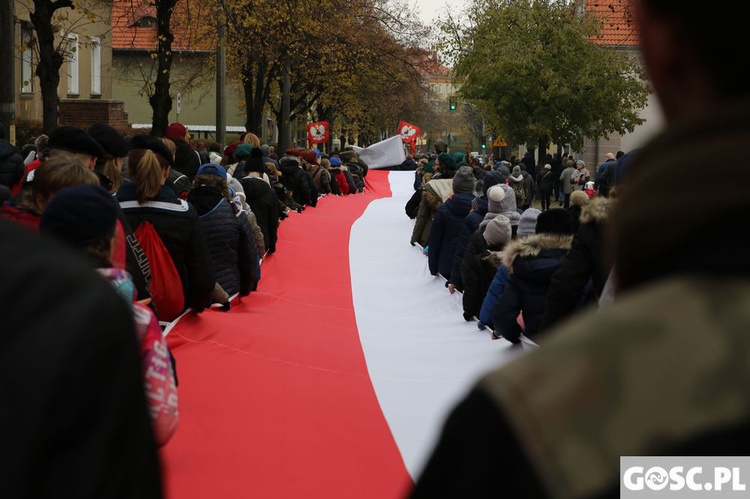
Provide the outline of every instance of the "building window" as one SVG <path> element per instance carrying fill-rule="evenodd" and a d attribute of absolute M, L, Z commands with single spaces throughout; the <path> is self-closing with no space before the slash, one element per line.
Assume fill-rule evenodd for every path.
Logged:
<path fill-rule="evenodd" d="M 68 43 L 67 46 L 67 51 L 68 65 L 67 63 L 68 91 L 69 95 L 79 95 L 79 72 L 78 63 L 79 59 L 78 48 L 78 36 L 74 34 L 70 34 L 67 38 Z"/>
<path fill-rule="evenodd" d="M 101 47 L 99 37 L 91 38 L 91 95 L 97 96 L 101 96 Z"/>
<path fill-rule="evenodd" d="M 129 27 L 142 28 L 151 28 L 157 25 L 157 19 L 152 16 L 144 16 L 138 20 L 133 24 Z"/>
<path fill-rule="evenodd" d="M 31 27 L 27 24 L 23 22 L 21 29 L 21 46 L 22 50 L 21 55 L 21 94 L 29 94 L 33 93 L 33 79 L 32 46 L 33 40 Z"/>

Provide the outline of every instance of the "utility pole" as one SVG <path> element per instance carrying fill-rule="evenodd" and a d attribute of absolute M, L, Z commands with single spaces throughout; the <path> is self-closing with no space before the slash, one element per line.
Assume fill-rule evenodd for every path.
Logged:
<path fill-rule="evenodd" d="M 282 154 L 291 144 L 290 115 L 290 94 L 291 90 L 290 73 L 290 62 L 285 52 L 285 59 L 283 72 L 281 109 L 280 118 L 281 118 L 279 140 L 279 153 Z"/>
<path fill-rule="evenodd" d="M 223 6 L 219 6 L 218 21 L 218 34 L 216 58 L 216 139 L 219 144 L 222 151 L 226 144 L 226 61 L 225 24 L 225 15 Z"/>
<path fill-rule="evenodd" d="M 15 114 L 15 86 L 14 27 L 14 2 L 11 0 L 4 0 L 0 2 L 0 61 L 6 61 L 4 68 L 0 77 L 0 122 L 6 127 L 8 139 L 13 139 L 14 134 Z"/>

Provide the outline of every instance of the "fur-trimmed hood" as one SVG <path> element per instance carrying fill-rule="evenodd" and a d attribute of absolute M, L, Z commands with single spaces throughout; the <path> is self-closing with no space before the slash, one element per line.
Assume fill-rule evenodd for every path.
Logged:
<path fill-rule="evenodd" d="M 558 249 L 568 251 L 571 247 L 573 236 L 569 236 L 557 234 L 535 234 L 523 238 L 511 240 L 501 251 L 489 251 L 487 255 L 482 258 L 494 268 L 497 269 L 501 264 L 505 264 L 508 269 L 512 269 L 512 264 L 516 257 L 520 256 L 525 257 L 529 257 L 538 256 L 543 249 Z"/>
<path fill-rule="evenodd" d="M 502 262 L 509 270 L 512 274 L 513 263 L 517 257 L 538 257 L 543 250 L 569 250 L 573 239 L 573 235 L 566 235 L 547 233 L 531 235 L 520 239 L 515 239 L 508 244 L 501 253 Z"/>
<path fill-rule="evenodd" d="M 609 219 L 612 210 L 616 203 L 616 199 L 602 196 L 596 196 L 583 206 L 580 217 L 580 223 L 602 223 Z"/>

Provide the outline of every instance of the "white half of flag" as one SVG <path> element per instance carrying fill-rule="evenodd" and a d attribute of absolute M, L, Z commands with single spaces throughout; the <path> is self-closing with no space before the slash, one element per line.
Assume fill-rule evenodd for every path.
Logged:
<path fill-rule="evenodd" d="M 364 148 L 353 146 L 353 148 L 368 165 L 369 167 L 374 169 L 392 167 L 400 165 L 406 158 L 401 135 L 397 135 L 376 143 Z"/>

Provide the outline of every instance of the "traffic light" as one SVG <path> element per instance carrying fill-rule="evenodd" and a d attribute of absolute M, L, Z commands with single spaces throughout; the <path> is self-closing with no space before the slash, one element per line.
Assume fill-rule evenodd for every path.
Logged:
<path fill-rule="evenodd" d="M 455 111 L 457 106 L 456 102 L 456 98 L 451 96 L 450 98 L 449 96 L 449 110 L 451 111 Z"/>
<path fill-rule="evenodd" d="M 486 149 L 486 137 L 482 135 L 480 145 L 481 149 Z"/>

